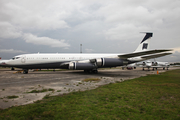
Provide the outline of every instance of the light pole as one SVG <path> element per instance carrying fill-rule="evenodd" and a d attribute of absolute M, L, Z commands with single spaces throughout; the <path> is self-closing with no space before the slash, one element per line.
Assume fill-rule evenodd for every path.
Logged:
<path fill-rule="evenodd" d="M 80 53 L 82 53 L 82 44 L 80 44 Z"/>

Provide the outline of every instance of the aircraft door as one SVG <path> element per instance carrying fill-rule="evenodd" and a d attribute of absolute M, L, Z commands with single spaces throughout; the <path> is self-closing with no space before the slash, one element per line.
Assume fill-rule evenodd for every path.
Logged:
<path fill-rule="evenodd" d="M 23 56 L 21 60 L 22 63 L 25 63 L 26 61 L 26 56 Z"/>

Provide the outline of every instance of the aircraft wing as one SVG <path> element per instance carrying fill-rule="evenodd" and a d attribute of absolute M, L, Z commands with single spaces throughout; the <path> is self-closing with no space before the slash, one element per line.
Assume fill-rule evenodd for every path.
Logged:
<path fill-rule="evenodd" d="M 146 55 L 158 53 L 170 51 L 173 51 L 170 49 L 164 49 L 160 50 L 151 50 L 140 52 L 129 53 L 129 54 L 118 55 L 119 58 L 125 59 L 135 57 Z"/>
<path fill-rule="evenodd" d="M 146 56 L 141 57 L 141 58 L 146 59 L 150 59 L 160 57 L 165 56 L 173 53 L 160 53 L 162 54 L 158 54 Z"/>

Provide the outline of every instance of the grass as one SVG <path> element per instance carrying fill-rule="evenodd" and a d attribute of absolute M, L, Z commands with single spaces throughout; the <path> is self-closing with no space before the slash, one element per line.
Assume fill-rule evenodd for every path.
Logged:
<path fill-rule="evenodd" d="M 75 92 L 58 96 L 50 97 L 46 97 L 42 100 L 36 102 L 36 103 L 18 107 L 14 107 L 0 111 L 0 119 L 21 119 L 74 119 L 88 119 L 86 120 L 97 119 L 103 120 L 112 119 L 167 119 L 180 120 L 180 74 L 179 76 L 180 70 L 170 71 L 157 75 L 150 75 L 126 81 L 120 83 L 116 83 L 103 86 L 96 89 L 83 92 Z"/>
<path fill-rule="evenodd" d="M 20 96 L 11 95 L 13 96 L 8 96 L 5 98 L 10 99 L 18 98 Z"/>
<path fill-rule="evenodd" d="M 48 89 L 37 90 L 33 90 L 29 92 L 26 93 L 40 93 L 50 91 L 54 91 L 56 90 L 50 88 Z"/>
<path fill-rule="evenodd" d="M 61 90 L 57 90 L 57 92 L 61 92 Z"/>

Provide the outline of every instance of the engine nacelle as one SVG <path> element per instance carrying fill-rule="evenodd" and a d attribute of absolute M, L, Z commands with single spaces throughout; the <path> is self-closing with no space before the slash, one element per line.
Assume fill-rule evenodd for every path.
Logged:
<path fill-rule="evenodd" d="M 96 59 L 96 63 L 98 67 L 113 67 L 126 65 L 130 62 L 129 61 L 121 60 L 123 59 L 113 58 L 98 58 L 100 59 Z"/>
<path fill-rule="evenodd" d="M 154 66 L 157 66 L 159 64 L 156 62 L 152 62 L 153 67 Z"/>
<path fill-rule="evenodd" d="M 72 62 L 70 63 L 69 64 L 69 69 L 74 70 L 91 70 L 96 68 L 95 64 L 89 63 L 82 63 Z"/>

